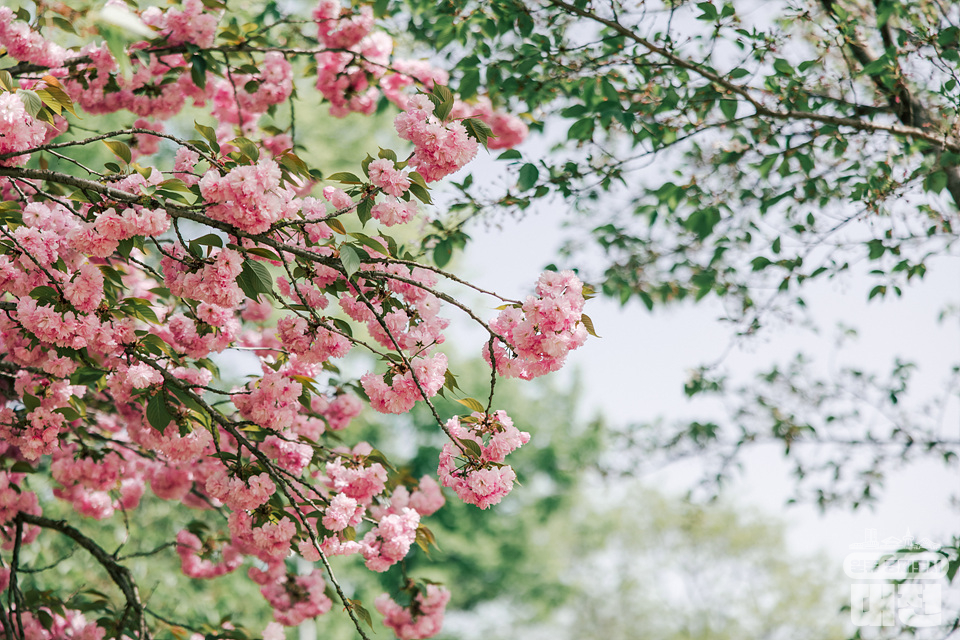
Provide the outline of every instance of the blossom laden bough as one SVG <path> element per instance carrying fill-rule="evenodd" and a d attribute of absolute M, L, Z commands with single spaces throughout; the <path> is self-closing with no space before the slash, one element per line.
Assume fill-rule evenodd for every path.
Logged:
<path fill-rule="evenodd" d="M 152 623 L 127 570 L 76 526 L 43 518 L 46 501 L 36 491 L 29 474 L 49 472 L 54 494 L 78 516 L 102 520 L 135 514 L 150 497 L 224 516 L 219 528 L 189 523 L 171 541 L 186 577 L 213 580 L 244 567 L 281 625 L 292 626 L 331 611 L 335 593 L 362 635 L 366 608 L 346 595 L 327 559 L 353 555 L 373 572 L 385 572 L 434 538 L 425 521 L 445 503 L 441 484 L 482 509 L 497 503 L 511 488 L 516 475 L 503 459 L 531 437 L 515 428 L 504 411 L 441 420 L 432 399 L 455 388 L 442 347 L 450 309 L 481 323 L 501 360 L 508 349 L 526 360 L 553 358 L 544 370 L 559 367 L 561 348 L 579 347 L 577 280 L 567 275 L 543 275 L 526 321 L 486 325 L 461 301 L 444 291 L 443 282 L 460 279 L 421 260 L 387 232 L 430 215 L 430 184 L 462 168 L 486 145 L 497 149 L 519 144 L 527 132 L 520 120 L 494 110 L 489 100 L 460 102 L 446 86 L 447 74 L 423 62 L 393 59 L 393 44 L 367 7 L 352 10 L 333 0 L 320 1 L 311 25 L 282 21 L 290 47 L 261 46 L 266 36 L 255 28 L 239 33 L 225 7 L 185 0 L 184 5 L 122 12 L 149 39 L 123 43 L 105 25 L 105 42 L 63 49 L 7 8 L 0 8 L 0 43 L 19 64 L 0 72 L 0 350 L 0 374 L 11 383 L 0 388 L 0 529 L 8 552 L 48 535 L 67 535 L 98 562 L 121 590 L 128 608 L 115 619 L 118 635 L 146 640 Z M 260 120 L 292 98 L 300 55 L 316 60 L 316 85 L 335 115 L 371 112 L 381 96 L 399 106 L 395 129 L 415 147 L 405 160 L 388 148 L 360 163 L 356 173 L 329 174 L 319 196 L 310 196 L 325 176 L 296 155 L 293 121 L 285 132 Z M 372 443 L 350 441 L 348 427 L 366 403 L 381 413 L 403 414 L 424 403 L 447 438 L 436 479 L 403 476 Z M 91 622 L 67 606 L 42 609 L 37 616 L 19 610 L 16 592 L 0 625 L 15 640 L 106 637 L 104 618 Z M 375 605 L 399 638 L 425 638 L 438 633 L 450 592 L 433 584 L 420 587 L 411 582 L 409 607 L 381 597 Z M 133 115 L 134 127 L 61 141 L 82 114 L 87 128 L 121 111 Z M 196 139 L 182 139 L 164 124 L 189 105 L 205 109 L 215 125 L 195 124 Z M 240 381 L 217 367 L 224 352 L 246 354 L 258 373 Z M 355 350 L 371 354 L 378 362 L 358 378 L 344 377 L 336 363 Z M 104 145 L 114 157 L 95 169 L 70 156 L 75 151 Z M 321 565 L 298 573 L 289 560 L 295 555 Z M 18 569 L 15 563 L 0 576 L 14 590 Z M 47 157 L 57 157 L 73 168 L 51 170 Z M 524 322 L 536 323 L 540 338 L 532 340 Z M 263 636 L 281 634 L 272 622 Z"/>

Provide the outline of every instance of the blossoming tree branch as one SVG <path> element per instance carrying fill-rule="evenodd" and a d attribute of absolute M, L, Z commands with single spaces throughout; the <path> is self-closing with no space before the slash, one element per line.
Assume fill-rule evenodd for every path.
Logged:
<path fill-rule="evenodd" d="M 443 485 L 482 510 L 499 502 L 516 481 L 506 457 L 530 439 L 493 400 L 497 376 L 532 378 L 561 368 L 567 353 L 583 344 L 591 324 L 581 311 L 589 292 L 572 272 L 545 272 L 522 301 L 475 288 L 501 310 L 491 321 L 445 291 L 445 284 L 471 285 L 442 269 L 449 254 L 438 235 L 421 247 L 403 246 L 389 228 L 424 220 L 432 186 L 473 160 L 480 147 L 511 148 L 526 137 L 526 126 L 482 97 L 463 103 L 448 89 L 446 72 L 421 61 L 399 59 L 369 6 L 350 9 L 333 0 L 322 0 L 309 16 L 284 16 L 271 4 L 256 23 L 244 23 L 215 0 L 138 11 L 113 0 L 97 11 L 47 10 L 42 17 L 0 6 L 0 376 L 0 529 L 2 548 L 0 625 L 6 638 L 21 640 L 151 638 L 167 620 L 149 607 L 120 554 L 104 549 L 83 531 L 90 518 L 133 517 L 146 490 L 187 510 L 211 510 L 222 515 L 220 531 L 189 527 L 170 540 L 188 577 L 209 580 L 245 568 L 275 612 L 262 636 L 281 639 L 283 628 L 328 613 L 338 601 L 364 639 L 371 614 L 337 581 L 328 558 L 352 554 L 371 571 L 382 573 L 434 538 L 422 521 L 444 505 Z M 351 172 L 326 175 L 295 155 L 294 118 L 286 131 L 262 125 L 262 117 L 290 103 L 298 72 L 305 73 L 332 114 L 373 113 L 385 100 L 397 106 L 396 132 L 414 148 L 407 158 L 383 148 Z M 382 414 L 408 413 L 418 402 L 427 404 L 446 436 L 435 477 L 401 478 L 373 442 L 352 442 L 344 431 L 366 403 Z M 64 536 L 117 586 L 120 601 L 99 606 L 53 588 L 40 603 L 21 588 L 24 573 L 45 570 L 24 565 L 24 550 L 42 536 Z M 492 367 L 489 398 L 460 398 L 467 414 L 442 421 L 430 398 L 458 390 L 442 350 L 445 329 L 455 314 L 483 326 L 488 338 L 476 348 Z M 426 638 L 439 632 L 449 591 L 404 573 L 404 581 L 374 604 L 399 638 Z M 242 386 L 219 372 L 216 355 L 234 350 L 255 354 L 263 372 Z M 32 479 L 49 476 L 55 497 L 73 507 L 69 521 L 45 516 Z M 186 138 L 168 133 L 165 125 L 187 106 L 203 108 L 208 116 Z M 377 365 L 355 381 L 343 375 L 335 362 L 360 349 Z M 115 159 L 87 167 L 84 153 L 106 145 Z M 137 117 L 133 128 L 118 129 L 110 123 L 128 112 Z M 316 564 L 310 573 L 294 571 L 294 556 Z M 176 148 L 165 162 L 160 143 Z M 223 635 L 246 637 L 226 624 Z"/>

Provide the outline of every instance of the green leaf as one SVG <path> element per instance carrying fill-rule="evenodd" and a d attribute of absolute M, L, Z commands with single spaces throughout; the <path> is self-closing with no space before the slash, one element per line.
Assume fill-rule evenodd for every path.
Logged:
<path fill-rule="evenodd" d="M 259 301 L 259 294 L 273 294 L 273 279 L 267 267 L 259 262 L 251 260 L 246 260 L 243 264 L 241 272 L 237 278 L 237 284 L 248 298 Z"/>
<path fill-rule="evenodd" d="M 381 242 L 362 233 L 351 233 L 350 236 L 358 240 L 362 245 L 366 246 L 375 251 L 384 255 L 390 255 L 389 251 Z"/>
<path fill-rule="evenodd" d="M 191 79 L 198 88 L 204 89 L 206 84 L 206 71 L 207 67 L 206 62 L 203 56 L 199 54 L 194 54 L 191 58 Z"/>
<path fill-rule="evenodd" d="M 881 239 L 874 239 L 867 242 L 868 250 L 868 256 L 870 260 L 874 260 L 878 259 L 884 255 L 886 248 Z"/>
<path fill-rule="evenodd" d="M 309 178 L 310 176 L 310 172 L 309 168 L 301 158 L 292 152 L 286 152 L 280 158 L 280 164 L 293 173 L 299 175 Z"/>
<path fill-rule="evenodd" d="M 357 599 L 352 600 L 348 599 L 349 605 L 358 619 L 359 619 L 373 629 L 372 620 L 369 612 L 362 605 L 361 601 Z"/>
<path fill-rule="evenodd" d="M 70 377 L 71 384 L 77 385 L 92 386 L 104 377 L 105 372 L 91 368 L 81 367 L 74 371 L 74 372 Z"/>
<path fill-rule="evenodd" d="M 169 412 L 164 401 L 164 392 L 162 391 L 151 397 L 147 403 L 146 409 L 146 413 L 149 424 L 154 428 L 162 433 L 174 418 Z"/>
<path fill-rule="evenodd" d="M 455 376 L 449 369 L 445 373 L 445 378 L 444 387 L 452 391 L 461 390 Z"/>
<path fill-rule="evenodd" d="M 327 180 L 331 181 L 335 181 L 346 184 L 363 184 L 363 181 L 359 177 L 352 173 L 346 172 L 339 172 L 328 176 Z"/>
<path fill-rule="evenodd" d="M 589 334 L 595 337 L 600 338 L 600 336 L 596 333 L 593 322 L 591 318 L 585 314 L 581 314 L 581 321 Z"/>
<path fill-rule="evenodd" d="M 361 265 L 361 260 L 355 248 L 347 244 L 340 245 L 340 259 L 346 272 L 348 278 L 358 271 Z"/>
<path fill-rule="evenodd" d="M 436 244 L 433 251 L 433 257 L 434 261 L 438 267 L 442 268 L 448 264 L 452 257 L 453 245 L 449 238 L 445 238 Z"/>
<path fill-rule="evenodd" d="M 447 86 L 439 84 L 435 84 L 432 93 L 439 98 L 444 102 L 450 101 L 454 100 L 454 96 L 451 90 Z"/>
<path fill-rule="evenodd" d="M 25 110 L 33 117 L 37 117 L 40 111 L 43 107 L 43 103 L 40 97 L 35 91 L 22 89 L 17 89 L 16 93 L 24 104 Z"/>
<path fill-rule="evenodd" d="M 793 69 L 792 65 L 783 58 L 779 58 L 774 61 L 773 66 L 776 72 L 780 75 L 787 76 L 791 76 L 793 73 Z"/>
<path fill-rule="evenodd" d="M 50 286 L 41 285 L 32 289 L 30 293 L 30 297 L 44 304 L 51 303 L 55 303 L 59 298 L 58 292 Z"/>
<path fill-rule="evenodd" d="M 40 399 L 28 393 L 24 393 L 22 401 L 28 412 L 32 412 L 33 411 L 40 407 L 41 403 Z"/>
<path fill-rule="evenodd" d="M 720 100 L 719 102 L 721 111 L 728 120 L 733 120 L 736 116 L 738 104 L 736 100 Z"/>
<path fill-rule="evenodd" d="M 127 313 L 142 320 L 156 324 L 159 320 L 148 301 L 140 298 L 126 298 L 120 307 Z"/>
<path fill-rule="evenodd" d="M 515 149 L 509 149 L 500 154 L 497 158 L 497 160 L 511 160 L 518 159 L 522 158 L 522 154 Z"/>
<path fill-rule="evenodd" d="M 103 142 L 113 153 L 127 164 L 130 164 L 132 157 L 131 151 L 128 145 L 120 141 L 112 140 L 104 140 Z"/>
<path fill-rule="evenodd" d="M 64 416 L 67 421 L 72 422 L 78 420 L 82 418 L 81 414 L 71 407 L 62 407 L 55 410 L 55 413 L 58 413 Z"/>
<path fill-rule="evenodd" d="M 411 182 L 409 190 L 416 198 L 425 204 L 432 204 L 432 199 L 430 193 L 426 188 L 414 182 Z"/>
<path fill-rule="evenodd" d="M 366 197 L 358 203 L 356 210 L 358 219 L 363 226 L 372 218 L 372 209 L 374 205 L 374 199 L 371 197 Z"/>
<path fill-rule="evenodd" d="M 696 5 L 703 13 L 697 17 L 698 20 L 709 21 L 715 21 L 719 15 L 715 6 L 709 2 L 701 2 Z"/>
<path fill-rule="evenodd" d="M 377 156 L 381 159 L 388 159 L 396 163 L 398 160 L 396 153 L 393 150 L 380 148 Z"/>
<path fill-rule="evenodd" d="M 885 285 L 876 285 L 870 292 L 868 296 L 868 301 L 878 295 L 882 297 L 885 296 L 887 288 Z"/>
<path fill-rule="evenodd" d="M 475 399 L 471 397 L 460 399 L 455 399 L 455 401 L 469 408 L 473 411 L 482 413 L 485 411 L 485 407 L 481 403 Z"/>
<path fill-rule="evenodd" d="M 194 193 L 182 180 L 174 178 L 162 181 L 157 186 L 166 190 L 189 194 L 193 195 Z"/>
<path fill-rule="evenodd" d="M 442 103 L 436 106 L 434 110 L 434 115 L 441 121 L 445 121 L 448 117 L 451 112 L 455 102 L 451 101 Z"/>
<path fill-rule="evenodd" d="M 947 174 L 942 171 L 937 171 L 926 176 L 924 180 L 924 188 L 928 191 L 935 193 L 940 193 L 947 185 Z"/>
<path fill-rule="evenodd" d="M 475 440 L 467 439 L 457 439 L 457 441 L 461 446 L 461 450 L 471 457 L 477 459 L 481 458 L 483 454 L 482 450 Z"/>
<path fill-rule="evenodd" d="M 230 141 L 230 143 L 238 148 L 243 155 L 249 158 L 255 163 L 259 158 L 259 150 L 254 142 L 245 137 L 238 137 Z"/>
<path fill-rule="evenodd" d="M 432 91 L 428 96 L 435 105 L 434 114 L 438 119 L 442 121 L 446 120 L 453 108 L 455 101 L 453 94 L 449 88 L 439 84 L 435 84 Z"/>
<path fill-rule="evenodd" d="M 48 90 L 44 88 L 45 89 L 37 89 L 36 93 L 44 105 L 56 114 L 61 116 L 62 108 L 58 100 L 53 97 Z"/>
<path fill-rule="evenodd" d="M 608 79 L 604 78 L 601 82 L 601 92 L 606 99 L 615 104 L 620 105 L 620 96 L 617 90 L 614 86 Z"/>
<path fill-rule="evenodd" d="M 248 268 L 254 272 L 258 281 L 261 293 L 273 293 L 274 280 L 267 266 L 261 262 L 249 260 L 244 262 L 244 268 Z"/>
<path fill-rule="evenodd" d="M 216 235 L 217 234 L 210 233 L 190 241 L 189 244 L 194 245 L 201 245 L 222 248 L 223 246 L 223 241 L 221 237 Z"/>
<path fill-rule="evenodd" d="M 63 30 L 76 35 L 77 33 L 72 23 L 68 20 L 55 14 L 52 18 L 52 22 L 58 27 Z"/>
<path fill-rule="evenodd" d="M 195 120 L 195 129 L 212 145 L 218 145 L 217 138 L 215 130 L 211 127 L 199 124 Z M 219 149 L 219 146 L 215 147 Z"/>
<path fill-rule="evenodd" d="M 429 548 L 431 545 L 435 547 L 439 550 L 439 546 L 436 541 L 435 535 L 429 528 L 422 524 L 420 524 L 416 532 L 416 542 L 423 551 L 429 555 Z"/>
<path fill-rule="evenodd" d="M 528 190 L 535 186 L 539 177 L 539 170 L 533 163 L 527 163 L 522 166 L 519 173 L 518 188 L 521 193 Z"/>
<path fill-rule="evenodd" d="M 485 122 L 475 118 L 467 118 L 462 120 L 462 124 L 465 128 L 469 136 L 474 138 L 486 148 L 489 138 L 494 137 L 491 127 Z"/>
<path fill-rule="evenodd" d="M 353 335 L 353 330 L 350 324 L 344 320 L 339 318 L 333 318 L 332 320 L 334 325 L 339 331 L 347 336 L 352 337 Z"/>
<path fill-rule="evenodd" d="M 469 69 L 464 72 L 459 85 L 459 93 L 461 99 L 469 99 L 476 95 L 480 84 L 480 74 L 478 69 Z"/>
<path fill-rule="evenodd" d="M 582 118 L 573 124 L 568 131 L 568 139 L 583 140 L 588 140 L 592 138 L 595 125 L 594 119 L 592 118 Z"/>
<path fill-rule="evenodd" d="M 272 261 L 279 262 L 281 261 L 281 258 L 275 253 L 265 248 L 259 247 L 254 247 L 256 248 L 247 249 L 247 253 L 262 257 Z"/>

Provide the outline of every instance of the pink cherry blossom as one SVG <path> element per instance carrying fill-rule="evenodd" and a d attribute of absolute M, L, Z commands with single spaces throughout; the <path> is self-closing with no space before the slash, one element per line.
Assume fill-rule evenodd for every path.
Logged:
<path fill-rule="evenodd" d="M 376 599 L 375 604 L 376 609 L 384 616 L 384 624 L 392 629 L 400 640 L 420 640 L 431 637 L 439 633 L 442 627 L 445 608 L 450 598 L 450 593 L 443 587 L 431 584 L 426 586 L 426 592 L 418 591 L 414 598 L 416 604 L 415 613 L 412 607 L 402 607 L 393 600 L 387 594 L 383 594 Z"/>

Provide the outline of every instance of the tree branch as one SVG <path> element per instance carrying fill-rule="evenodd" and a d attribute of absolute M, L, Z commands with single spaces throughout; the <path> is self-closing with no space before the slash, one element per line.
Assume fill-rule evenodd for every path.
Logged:
<path fill-rule="evenodd" d="M 21 512 L 14 519 L 20 523 L 26 523 L 48 529 L 55 530 L 71 539 L 88 552 L 102 565 L 124 596 L 127 605 L 124 616 L 131 612 L 137 617 L 137 625 L 141 640 L 149 639 L 150 635 L 138 589 L 132 578 L 128 568 L 118 563 L 117 560 L 91 539 L 65 521 L 53 519 Z M 122 633 L 122 629 L 118 629 L 118 635 Z"/>
<path fill-rule="evenodd" d="M 603 25 L 632 40 L 646 49 L 667 59 L 671 64 L 691 71 L 722 88 L 741 97 L 754 107 L 757 116 L 764 116 L 780 120 L 797 121 L 809 121 L 841 127 L 853 128 L 859 131 L 879 133 L 883 132 L 925 141 L 930 143 L 941 149 L 960 152 L 960 141 L 947 134 L 940 134 L 914 126 L 903 124 L 885 124 L 854 118 L 791 110 L 783 110 L 767 107 L 751 93 L 750 88 L 733 82 L 699 64 L 686 59 L 663 47 L 657 45 L 615 21 L 604 18 L 590 11 L 578 8 L 562 0 L 546 0 L 551 4 L 572 13 Z"/>
<path fill-rule="evenodd" d="M 896 61 L 897 77 L 895 87 L 888 87 L 882 82 L 880 75 L 870 75 L 878 94 L 885 97 L 888 104 L 900 122 L 910 127 L 931 129 L 942 128 L 943 123 L 936 120 L 923 102 L 911 92 L 904 79 L 904 74 Z M 865 68 L 880 58 L 866 43 L 847 35 L 844 40 L 858 63 Z M 960 209 L 960 166 L 941 167 L 947 177 L 947 188 L 956 206 Z M 834 0 L 820 0 L 821 6 L 839 28 L 840 24 L 834 10 Z M 894 45 L 888 22 L 880 29 L 882 38 L 886 47 L 891 49 Z M 956 151 L 953 147 L 944 144 L 940 147 Z"/>

